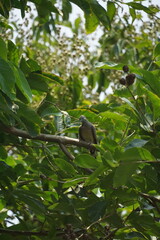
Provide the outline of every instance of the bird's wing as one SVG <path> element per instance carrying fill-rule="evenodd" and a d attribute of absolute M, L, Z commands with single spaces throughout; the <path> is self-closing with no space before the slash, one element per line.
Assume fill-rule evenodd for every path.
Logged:
<path fill-rule="evenodd" d="M 91 128 L 92 133 L 93 137 L 93 143 L 96 144 L 97 144 L 97 140 L 95 127 L 92 125 Z"/>
<path fill-rule="evenodd" d="M 83 126 L 79 127 L 79 140 L 85 141 L 82 135 L 82 130 L 83 132 L 82 127 Z"/>

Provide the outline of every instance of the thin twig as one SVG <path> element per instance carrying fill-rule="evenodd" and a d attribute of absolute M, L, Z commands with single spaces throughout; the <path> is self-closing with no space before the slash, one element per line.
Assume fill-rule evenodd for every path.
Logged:
<path fill-rule="evenodd" d="M 151 205 L 156 208 L 157 211 L 160 215 L 160 207 L 156 204 L 159 203 L 160 203 L 160 199 L 157 198 L 153 196 L 149 195 L 145 193 L 141 193 L 140 191 L 140 195 L 147 200 L 148 200 Z"/>
<path fill-rule="evenodd" d="M 140 112 L 143 117 L 142 119 L 144 119 L 147 124 L 148 122 L 148 124 L 152 130 L 153 131 L 154 131 L 150 123 L 146 117 L 145 116 L 141 108 L 137 102 L 136 98 L 135 97 L 129 87 L 128 85 L 127 88 L 132 97 L 136 104 L 138 109 L 139 109 Z"/>
<path fill-rule="evenodd" d="M 64 144 L 60 143 L 59 144 L 59 145 L 61 149 L 64 153 L 70 160 L 74 160 L 75 158 L 67 149 Z"/>
<path fill-rule="evenodd" d="M 16 230 L 6 229 L 0 228 L 0 233 L 5 234 L 15 235 L 30 236 L 34 235 L 35 236 L 46 236 L 48 235 L 48 231 L 41 231 L 37 232 L 27 231 L 22 231 Z"/>
<path fill-rule="evenodd" d="M 131 115 L 130 117 L 127 124 L 122 137 L 119 143 L 121 146 L 123 142 L 126 134 L 127 134 L 128 129 L 130 124 L 131 119 Z"/>

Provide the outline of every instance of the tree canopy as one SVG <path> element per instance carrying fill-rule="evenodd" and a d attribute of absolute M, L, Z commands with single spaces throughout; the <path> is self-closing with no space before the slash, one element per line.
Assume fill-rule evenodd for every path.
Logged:
<path fill-rule="evenodd" d="M 0 0 L 0 161 L 0 239 L 51 240 L 71 239 L 75 240 L 130 239 L 136 240 L 143 239 L 160 239 L 160 109 L 160 47 L 159 16 L 160 6 L 156 6 L 152 1 L 143 1 L 131 0 L 130 2 L 110 0 L 106 1 L 88 0 Z M 81 124 L 78 120 L 82 114 L 96 127 L 98 143 L 94 144 L 79 140 L 78 132 Z M 76 7 L 82 10 L 83 14 L 76 16 L 74 12 Z M 91 149 L 96 149 L 96 157 L 89 154 Z"/>

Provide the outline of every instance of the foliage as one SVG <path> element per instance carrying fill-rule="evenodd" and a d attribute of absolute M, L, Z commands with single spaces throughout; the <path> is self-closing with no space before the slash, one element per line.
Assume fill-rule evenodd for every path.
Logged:
<path fill-rule="evenodd" d="M 25 1 L 0 1 L 0 26 L 0 137 L 0 235 L 1 239 L 86 239 L 147 239 L 160 239 L 160 191 L 159 187 L 160 171 L 159 129 L 160 125 L 160 46 L 157 29 L 159 22 L 158 15 L 159 7 L 151 5 L 144 6 L 142 1 L 134 1 L 127 3 L 119 1 L 107 1 L 107 8 L 102 7 L 96 0 L 60 1 L 39 0 Z M 78 140 L 78 120 L 81 115 L 85 115 L 96 126 L 98 142 L 96 159 L 90 155 L 87 148 L 92 147 Z M 85 35 L 94 32 L 97 28 L 101 29 L 102 33 L 99 39 L 99 45 L 93 50 L 89 49 L 91 40 Z M 71 23 L 69 16 L 73 7 L 72 2 L 83 10 L 85 21 L 85 31 L 83 25 L 83 18 L 79 17 Z M 19 24 L 8 14 L 12 14 L 12 8 L 19 9 L 24 22 Z M 131 17 L 125 14 L 120 18 L 118 8 L 122 9 L 124 4 L 128 6 Z M 71 31 L 71 37 L 63 34 L 63 26 Z M 148 14 L 149 21 L 144 22 L 142 16 L 142 11 Z M 108 92 L 111 87 L 113 94 Z M 37 10 L 32 10 L 33 5 Z M 143 27 L 139 22 L 143 21 Z"/>

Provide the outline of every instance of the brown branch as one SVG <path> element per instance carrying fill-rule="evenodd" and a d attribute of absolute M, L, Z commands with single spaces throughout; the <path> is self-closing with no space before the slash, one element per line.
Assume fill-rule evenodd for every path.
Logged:
<path fill-rule="evenodd" d="M 47 236 L 49 235 L 49 231 L 36 231 L 38 232 L 34 231 L 33 232 L 31 231 L 26 231 L 6 229 L 0 228 L 0 234 L 8 234 L 13 236 L 14 234 L 14 236 L 18 235 L 23 236 Z M 65 234 L 64 229 L 58 229 L 56 230 L 60 232 L 57 232 L 56 235 L 57 237 L 62 236 L 66 235 Z M 80 229 L 75 231 L 73 231 L 77 234 L 82 234 L 80 233 L 85 231 L 86 230 Z"/>
<path fill-rule="evenodd" d="M 148 199 L 152 200 L 152 201 L 160 203 L 160 199 L 157 198 L 153 196 L 149 195 L 145 193 L 140 192 L 140 195 L 145 198 Z"/>
<path fill-rule="evenodd" d="M 140 193 L 140 195 L 148 201 L 152 206 L 156 208 L 158 213 L 160 214 L 160 206 L 159 208 L 158 203 L 160 203 L 160 199 L 157 198 L 153 196 L 149 195 L 145 193 Z"/>
<path fill-rule="evenodd" d="M 47 236 L 48 234 L 48 232 L 46 231 L 33 232 L 31 231 L 25 231 L 13 230 L 0 228 L 0 233 L 5 234 L 15 235 L 19 235 L 32 236 L 32 235 L 37 236 Z"/>
<path fill-rule="evenodd" d="M 64 144 L 60 143 L 59 144 L 59 145 L 61 149 L 64 153 L 70 160 L 74 160 L 75 158 L 67 149 Z"/>
<path fill-rule="evenodd" d="M 1 130 L 5 132 L 13 135 L 16 136 L 28 139 L 38 140 L 48 142 L 54 142 L 59 144 L 68 145 L 74 145 L 79 147 L 83 147 L 89 149 L 95 149 L 95 146 L 91 144 L 84 141 L 82 141 L 78 139 L 62 136 L 53 135 L 47 134 L 43 134 L 43 133 L 38 135 L 34 137 L 30 135 L 29 134 L 29 133 L 23 130 L 18 129 L 14 127 L 6 126 L 5 126 L 1 124 L 0 125 Z"/>

